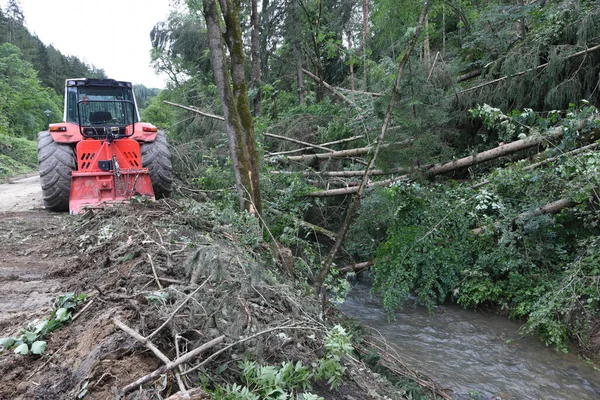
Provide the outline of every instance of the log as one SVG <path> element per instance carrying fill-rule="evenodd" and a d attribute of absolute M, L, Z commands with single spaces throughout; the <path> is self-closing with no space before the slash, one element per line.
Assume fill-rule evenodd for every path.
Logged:
<path fill-rule="evenodd" d="M 548 164 L 562 157 L 569 155 L 576 155 L 585 152 L 585 151 L 594 149 L 599 145 L 596 143 L 592 143 L 592 144 L 570 151 L 555 157 L 548 158 L 544 160 L 527 166 L 523 168 L 523 171 L 528 171 L 536 168 L 543 165 Z M 489 184 L 492 180 L 486 180 L 471 186 L 472 189 L 476 189 L 483 186 Z"/>
<path fill-rule="evenodd" d="M 519 221 L 530 218 L 545 214 L 556 214 L 567 208 L 573 207 L 578 204 L 567 198 L 564 198 L 559 200 L 549 203 L 532 211 L 529 211 L 521 214 L 514 220 Z M 482 233 L 486 227 L 478 227 L 470 231 L 476 236 Z M 492 225 L 495 227 L 499 227 L 501 222 L 496 222 Z"/>
<path fill-rule="evenodd" d="M 359 148 L 337 151 L 333 151 L 329 153 L 323 153 L 311 154 L 296 156 L 289 156 L 285 157 L 288 161 L 305 162 L 312 162 L 320 159 L 339 158 L 343 158 L 348 157 L 365 155 L 374 149 L 371 145 L 366 147 Z M 380 148 L 386 148 L 392 146 L 401 146 L 409 144 L 413 142 L 413 139 L 408 139 L 397 143 L 389 144 L 381 144 Z"/>
<path fill-rule="evenodd" d="M 475 77 L 480 76 L 483 71 L 483 68 L 479 68 L 479 69 L 474 70 L 461 75 L 457 77 L 457 83 L 458 83 L 471 79 Z"/>
<path fill-rule="evenodd" d="M 431 176 L 436 176 L 472 166 L 483 162 L 488 161 L 539 145 L 544 141 L 561 138 L 563 131 L 561 127 L 550 130 L 546 135 L 538 135 L 506 144 L 500 146 L 471 156 L 465 157 L 454 161 L 439 165 L 435 165 L 428 168 L 421 168 L 428 172 Z M 356 188 L 350 187 L 350 188 L 316 191 L 308 194 L 309 197 L 326 197 L 350 194 L 358 192 Z M 381 186 L 385 186 L 403 180 L 409 179 L 409 175 L 403 175 L 398 177 L 381 181 L 369 183 L 368 187 Z M 582 129 L 586 121 L 579 121 L 578 125 L 578 129 Z"/>
<path fill-rule="evenodd" d="M 163 103 L 181 108 L 188 110 L 206 117 L 219 120 L 224 122 L 224 117 L 204 112 L 199 110 L 194 107 L 189 106 L 185 106 L 180 104 L 175 103 L 164 100 Z"/>
<path fill-rule="evenodd" d="M 386 95 L 383 93 L 371 92 L 355 90 L 345 88 L 335 87 L 333 88 L 339 91 L 343 91 L 351 93 L 362 94 L 368 95 L 376 97 L 383 97 Z"/>
<path fill-rule="evenodd" d="M 354 272 L 359 272 L 367 269 L 374 265 L 374 260 L 373 260 L 365 262 L 352 264 L 353 265 L 345 266 L 343 267 L 338 269 L 338 271 L 343 273 Z"/>

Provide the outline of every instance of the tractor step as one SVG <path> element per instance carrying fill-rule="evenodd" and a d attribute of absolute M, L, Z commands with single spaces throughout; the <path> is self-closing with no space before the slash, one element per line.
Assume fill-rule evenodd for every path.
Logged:
<path fill-rule="evenodd" d="M 69 208 L 71 214 L 77 214 L 90 208 L 99 208 L 110 205 L 126 202 L 137 195 L 153 200 L 155 199 L 148 168 L 141 168 L 141 156 L 139 144 L 133 140 L 123 139 L 110 142 L 105 140 L 85 140 L 78 143 L 76 147 L 78 170 L 72 172 Z"/>

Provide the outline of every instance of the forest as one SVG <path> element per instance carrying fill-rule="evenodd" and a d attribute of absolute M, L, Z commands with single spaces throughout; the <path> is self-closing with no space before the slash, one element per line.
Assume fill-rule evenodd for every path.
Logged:
<path fill-rule="evenodd" d="M 223 212 L 239 213 L 238 223 L 248 231 L 247 240 L 267 241 L 292 254 L 292 274 L 318 292 L 328 291 L 330 298 L 343 298 L 349 289 L 348 276 L 367 273 L 373 278 L 373 292 L 380 295 L 389 313 L 416 303 L 435 311 L 436 305 L 451 302 L 470 309 L 491 310 L 524 322 L 523 332 L 537 335 L 548 345 L 565 352 L 572 343 L 585 356 L 596 360 L 600 354 L 600 233 L 599 221 L 600 155 L 597 148 L 600 135 L 600 5 L 594 0 L 278 0 L 174 1 L 169 19 L 157 23 L 151 33 L 153 68 L 170 78 L 164 91 L 136 88 L 143 118 L 168 132 L 180 194 L 216 203 Z M 59 52 L 28 33 L 16 1 L 0 14 L 0 170 L 22 140 L 33 139 L 47 122 L 44 110 L 50 110 L 52 120 L 60 119 L 62 85 L 66 76 L 105 76 L 103 71 Z"/>

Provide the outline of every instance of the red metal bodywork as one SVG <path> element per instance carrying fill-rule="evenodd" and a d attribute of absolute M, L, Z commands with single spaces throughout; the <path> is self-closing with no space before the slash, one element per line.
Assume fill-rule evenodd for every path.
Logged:
<path fill-rule="evenodd" d="M 49 125 L 49 130 L 51 135 L 55 142 L 62 143 L 78 143 L 86 139 L 81 135 L 79 126 L 77 124 L 66 122 L 62 122 L 60 123 L 54 123 Z M 129 139 L 144 142 L 150 142 L 154 141 L 157 135 L 157 128 L 153 125 L 149 123 L 141 123 L 134 123 L 135 131 Z M 131 134 L 131 125 L 127 127 L 127 135 Z"/>
<path fill-rule="evenodd" d="M 139 143 L 131 138 L 124 138 L 111 141 L 89 139 L 83 140 L 79 139 L 75 149 L 77 168 L 72 174 L 69 208 L 71 214 L 77 214 L 87 208 L 97 208 L 113 203 L 126 202 L 134 196 L 139 195 L 155 200 L 149 173 L 147 168 L 142 168 L 141 152 Z M 80 136 L 78 126 L 71 124 L 52 124 L 61 126 L 69 125 L 76 128 L 76 133 Z M 75 139 L 74 133 L 67 130 L 66 132 L 52 132 L 59 134 L 73 133 L 70 139 Z M 108 167 L 101 168 L 100 162 L 109 163 Z M 148 132 L 155 137 L 157 132 Z M 65 139 L 63 135 L 63 144 Z"/>

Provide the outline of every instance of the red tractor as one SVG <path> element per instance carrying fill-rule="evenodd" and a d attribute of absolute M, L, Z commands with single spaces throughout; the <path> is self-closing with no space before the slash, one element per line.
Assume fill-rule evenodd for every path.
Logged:
<path fill-rule="evenodd" d="M 172 188 L 172 165 L 165 135 L 152 124 L 139 122 L 139 116 L 131 83 L 106 79 L 70 79 L 66 81 L 64 116 L 64 122 L 49 124 L 49 130 L 38 133 L 38 159 L 44 206 L 51 211 L 68 211 L 72 214 L 77 214 L 88 208 L 97 208 L 109 204 L 125 202 L 135 196 L 141 196 L 151 199 L 170 196 Z"/>

